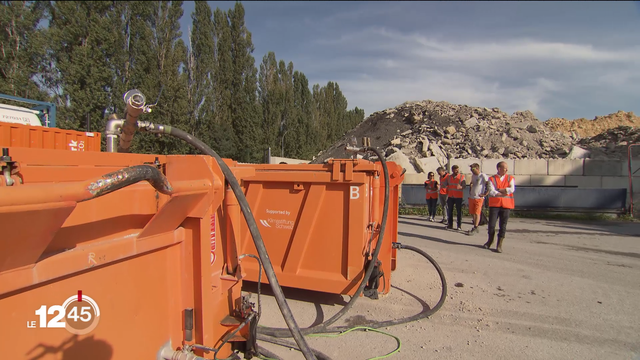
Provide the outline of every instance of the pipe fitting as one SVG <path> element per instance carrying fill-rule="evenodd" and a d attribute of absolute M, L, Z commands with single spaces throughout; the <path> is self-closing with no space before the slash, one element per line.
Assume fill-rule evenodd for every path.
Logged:
<path fill-rule="evenodd" d="M 206 358 L 198 356 L 191 352 L 183 350 L 181 351 L 172 349 L 170 341 L 165 343 L 163 347 L 158 351 L 156 358 L 158 360 L 207 360 Z"/>
<path fill-rule="evenodd" d="M 138 121 L 138 127 L 140 131 L 158 134 L 164 134 L 169 133 L 169 126 L 162 125 L 160 124 L 155 124 L 151 122 L 147 121 Z"/>
<path fill-rule="evenodd" d="M 120 130 L 124 122 L 122 119 L 118 119 L 117 115 L 112 114 L 107 122 L 105 131 L 106 135 L 106 151 L 111 153 L 117 151 L 117 140 L 119 133 L 120 135 Z"/>
<path fill-rule="evenodd" d="M 117 140 L 121 133 L 125 120 L 121 119 L 118 119 L 116 115 L 111 115 L 106 125 L 106 152 L 119 152 L 119 148 L 116 148 Z M 157 124 L 147 121 L 137 121 L 136 127 L 138 131 L 159 134 L 167 134 L 170 127 L 165 125 Z"/>
<path fill-rule="evenodd" d="M 207 358 L 201 357 L 189 352 L 177 351 L 170 350 L 166 351 L 163 351 L 162 356 L 163 354 L 163 360 L 208 360 Z"/>
<path fill-rule="evenodd" d="M 125 112 L 125 119 L 121 127 L 121 133 L 119 145 L 117 151 L 120 152 L 128 152 L 135 133 L 138 128 L 137 118 L 146 110 L 145 104 L 146 102 L 146 98 L 141 92 L 136 89 L 133 89 L 124 94 L 124 101 L 126 105 Z"/>
<path fill-rule="evenodd" d="M 348 145 L 346 147 L 345 145 L 345 150 L 349 152 L 356 152 L 354 153 L 361 152 L 365 152 L 366 148 L 361 147 L 357 147 Z"/>

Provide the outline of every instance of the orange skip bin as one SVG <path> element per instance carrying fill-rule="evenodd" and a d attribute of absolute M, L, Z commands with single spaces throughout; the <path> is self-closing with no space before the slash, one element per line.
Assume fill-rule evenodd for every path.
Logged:
<path fill-rule="evenodd" d="M 240 168 L 249 166 L 255 168 L 255 176 L 244 178 L 242 184 L 279 280 L 282 286 L 332 293 L 353 295 L 362 280 L 366 267 L 367 254 L 372 255 L 378 238 L 384 203 L 384 178 L 381 164 L 362 160 L 341 159 L 318 165 L 303 164 L 287 165 L 236 165 Z M 397 242 L 398 208 L 398 189 L 403 178 L 401 174 L 402 168 L 393 162 L 387 162 L 390 183 L 388 219 L 383 241 L 378 257 L 385 277 L 380 279 L 378 290 L 383 293 L 389 293 L 391 274 L 396 265 L 396 250 L 392 248 L 392 242 Z M 241 253 L 257 254 L 244 221 L 239 226 Z M 246 273 L 245 280 L 258 281 L 258 266 L 248 262 L 242 267 Z"/>
<path fill-rule="evenodd" d="M 207 156 L 164 156 L 91 152 L 77 152 L 15 147 L 9 151 L 13 161 L 19 163 L 21 185 L 0 186 L 0 317 L 0 337 L 6 345 L 4 357 L 10 359 L 120 360 L 135 359 L 156 359 L 159 352 L 167 359 L 183 359 L 186 353 L 174 352 L 185 345 L 199 344 L 216 348 L 252 314 L 241 293 L 241 268 L 236 264 L 230 274 L 225 259 L 236 260 L 226 255 L 220 232 L 224 193 L 222 172 L 213 159 Z M 217 356 L 222 359 L 231 355 L 233 344 L 246 342 L 249 326 L 245 326 L 218 350 Z M 148 173 L 133 180 L 122 175 L 132 171 L 123 169 L 139 170 Z M 114 178 L 119 182 L 115 188 L 107 187 L 105 181 Z M 190 353 L 205 356 L 202 349 Z"/>

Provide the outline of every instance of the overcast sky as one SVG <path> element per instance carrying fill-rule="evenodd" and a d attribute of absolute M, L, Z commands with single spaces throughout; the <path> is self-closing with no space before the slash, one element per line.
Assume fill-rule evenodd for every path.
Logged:
<path fill-rule="evenodd" d="M 556 117 L 589 119 L 621 110 L 640 113 L 640 7 L 637 2 L 290 2 L 243 2 L 247 27 L 252 34 L 257 67 L 267 51 L 274 51 L 278 60 L 292 61 L 295 69 L 304 72 L 311 84 L 337 81 L 351 107 L 364 108 L 366 114 L 396 106 L 406 101 L 427 99 L 484 107 L 497 107 L 508 113 L 520 110 L 530 110 L 541 120 Z M 185 38 L 194 6 L 193 2 L 185 2 L 182 28 Z M 234 2 L 212 1 L 211 7 L 226 10 L 234 6 Z"/>

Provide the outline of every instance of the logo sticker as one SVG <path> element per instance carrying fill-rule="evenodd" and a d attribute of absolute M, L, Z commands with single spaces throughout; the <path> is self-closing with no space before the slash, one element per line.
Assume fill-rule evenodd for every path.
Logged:
<path fill-rule="evenodd" d="M 27 328 L 64 328 L 72 334 L 83 335 L 92 332 L 97 326 L 100 319 L 100 310 L 98 304 L 90 297 L 82 294 L 82 291 L 78 291 L 78 294 L 70 297 L 65 300 L 62 305 L 55 305 L 51 306 L 43 305 L 34 312 L 39 317 L 39 321 L 27 321 Z M 54 315 L 52 318 L 48 319 L 48 315 Z"/>

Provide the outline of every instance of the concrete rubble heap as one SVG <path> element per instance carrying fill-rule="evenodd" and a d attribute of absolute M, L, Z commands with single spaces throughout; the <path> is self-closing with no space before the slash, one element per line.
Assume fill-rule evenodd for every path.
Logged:
<path fill-rule="evenodd" d="M 598 135 L 588 138 L 581 139 L 578 143 L 579 147 L 587 151 L 590 159 L 626 159 L 628 152 L 628 145 L 640 142 L 640 128 L 628 126 L 620 126 L 608 130 Z M 640 150 L 634 147 L 633 150 L 634 157 L 637 157 Z"/>
<path fill-rule="evenodd" d="M 560 131 L 569 134 L 573 134 L 581 138 L 592 137 L 600 134 L 610 129 L 620 126 L 627 126 L 636 127 L 640 126 L 640 117 L 636 116 L 633 112 L 618 111 L 618 112 L 604 116 L 597 116 L 592 120 L 582 118 L 573 120 L 569 120 L 562 118 L 550 118 L 543 124 L 553 131 Z"/>
<path fill-rule="evenodd" d="M 320 153 L 313 163 L 320 163 L 329 158 L 343 158 L 351 156 L 343 148 L 354 136 L 359 142 L 362 137 L 370 138 L 371 146 L 384 149 L 388 160 L 400 163 L 409 173 L 431 171 L 436 167 L 447 163 L 447 158 L 454 159 L 474 158 L 479 159 L 580 159 L 584 158 L 613 159 L 621 158 L 624 141 L 634 142 L 636 131 L 629 127 L 621 127 L 590 138 L 581 138 L 581 134 L 608 126 L 609 128 L 632 121 L 626 113 L 620 112 L 578 124 L 578 128 L 564 119 L 554 119 L 550 122 L 541 122 L 529 111 L 518 111 L 510 115 L 497 108 L 491 109 L 426 100 L 415 102 L 406 102 L 396 107 L 374 113 L 354 129 L 345 134 L 344 138 L 325 151 Z M 611 143 L 620 145 L 611 147 Z"/>

